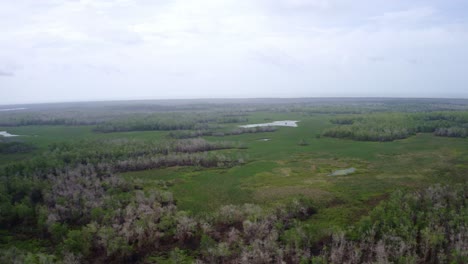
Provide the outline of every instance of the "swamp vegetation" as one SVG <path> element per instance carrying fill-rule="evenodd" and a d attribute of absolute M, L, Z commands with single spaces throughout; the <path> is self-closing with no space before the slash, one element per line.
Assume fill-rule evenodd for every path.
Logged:
<path fill-rule="evenodd" d="M 0 130 L 20 136 L 0 138 L 0 263 L 468 263 L 468 100 L 444 99 L 355 99 L 269 99 L 241 100 L 145 101 L 14 106 L 23 110 L 0 112 Z M 299 120 L 296 127 L 239 127 L 248 124 L 271 123 L 279 120 Z M 328 175 L 352 168 L 353 172 Z"/>

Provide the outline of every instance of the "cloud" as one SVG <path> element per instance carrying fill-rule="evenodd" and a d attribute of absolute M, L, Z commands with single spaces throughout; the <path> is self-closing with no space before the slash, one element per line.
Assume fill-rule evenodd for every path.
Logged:
<path fill-rule="evenodd" d="M 424 0 L 276 0 L 160 0 L 67 0 L 19 0 L 0 2 L 0 56 L 2 76 L 17 73 L 18 69 L 4 62 L 13 62 L 22 66 L 15 78 L 2 78 L 0 89 L 11 88 L 11 96 L 0 100 L 23 100 L 25 93 L 38 100 L 60 100 L 86 98 L 106 99 L 106 96 L 177 97 L 229 96 L 235 94 L 239 96 L 312 96 L 322 91 L 339 94 L 366 93 L 384 93 L 387 89 L 404 94 L 411 89 L 417 92 L 436 91 L 442 87 L 448 91 L 460 91 L 468 80 L 462 70 L 468 68 L 468 25 L 461 1 Z"/>
<path fill-rule="evenodd" d="M 291 10 L 295 10 L 297 11 L 306 9 L 311 10 L 326 10 L 335 7 L 338 1 L 334 0 L 279 0 L 272 3 L 270 2 L 272 1 L 267 1 L 270 5 L 275 7 L 276 8 L 285 8 Z"/>
<path fill-rule="evenodd" d="M 369 61 L 376 63 L 380 62 L 384 62 L 386 59 L 385 57 L 381 56 L 370 56 L 368 57 Z"/>
<path fill-rule="evenodd" d="M 0 70 L 0 77 L 10 77 L 15 75 L 13 74 L 15 73 L 11 72 Z"/>
<path fill-rule="evenodd" d="M 420 7 L 412 8 L 404 10 L 397 11 L 387 12 L 381 15 L 371 17 L 369 20 L 374 21 L 378 23 L 389 24 L 403 24 L 407 25 L 410 23 L 416 23 L 427 20 L 433 18 L 437 13 L 437 9 L 433 7 L 427 6 L 429 7 Z"/>
<path fill-rule="evenodd" d="M 284 51 L 278 49 L 265 48 L 251 52 L 251 58 L 255 61 L 271 66 L 279 68 L 283 70 L 292 71 L 296 71 L 302 67 L 302 62 L 293 56 Z"/>
<path fill-rule="evenodd" d="M 0 77 L 10 77 L 15 76 L 15 72 L 22 69 L 22 66 L 16 62 L 7 58 L 3 56 L 0 56 L 0 61 L 2 62 L 0 66 Z"/>

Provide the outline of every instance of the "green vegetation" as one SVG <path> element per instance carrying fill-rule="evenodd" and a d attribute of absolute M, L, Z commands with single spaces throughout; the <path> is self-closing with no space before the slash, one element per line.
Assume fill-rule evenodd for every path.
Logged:
<path fill-rule="evenodd" d="M 341 117 L 330 119 L 331 123 L 339 125 L 339 126 L 327 129 L 322 135 L 331 137 L 352 139 L 364 141 L 390 141 L 398 139 L 403 139 L 418 133 L 423 133 L 434 132 L 436 136 L 467 137 L 468 116 L 468 112 L 435 112 L 433 113 L 418 113 L 414 114 L 402 113 L 384 113 L 360 115 L 356 117 Z"/>
<path fill-rule="evenodd" d="M 333 235 L 333 239 L 320 257 L 316 257 L 317 262 L 330 263 L 460 263 L 466 263 L 468 259 L 468 221 L 468 210 L 466 204 L 468 200 L 468 185 L 453 186 L 436 186 L 414 193 L 404 193 L 400 191 L 395 192 L 389 199 L 372 210 L 369 216 L 363 219 L 346 233 L 337 233 Z"/>
<path fill-rule="evenodd" d="M 30 152 L 35 149 L 34 145 L 22 142 L 11 141 L 11 142 L 5 141 L 7 142 L 0 141 L 0 153 L 5 154 L 24 153 Z"/>
<path fill-rule="evenodd" d="M 468 119 L 468 101 L 437 99 L 291 99 L 286 102 L 259 101 L 191 103 L 141 102 L 88 103 L 81 105 L 38 105 L 22 111 L 0 113 L 0 129 L 22 136 L 0 139 L 0 263 L 187 263 L 302 263 L 383 262 L 406 263 L 465 263 L 467 256 L 467 204 L 468 142 L 466 138 Z M 280 127 L 240 128 L 243 124 L 271 122 L 277 120 L 300 120 L 298 127 Z M 353 173 L 329 174 L 354 167 Z"/>
<path fill-rule="evenodd" d="M 220 137 L 224 136 L 237 135 L 249 133 L 254 133 L 275 132 L 277 129 L 274 127 L 265 126 L 267 127 L 240 128 L 238 128 L 228 131 L 201 130 L 193 131 L 184 131 L 170 132 L 169 135 L 170 137 L 179 139 L 194 138 L 204 136 L 213 136 Z"/>

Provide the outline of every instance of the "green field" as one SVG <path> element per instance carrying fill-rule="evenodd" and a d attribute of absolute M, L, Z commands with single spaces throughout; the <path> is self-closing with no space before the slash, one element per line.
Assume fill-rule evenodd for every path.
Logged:
<path fill-rule="evenodd" d="M 326 209 L 323 213 L 327 214 L 339 212 L 347 216 L 338 216 L 341 220 L 335 221 L 324 215 L 322 226 L 338 224 L 342 225 L 349 224 L 376 204 L 374 201 L 398 188 L 416 188 L 438 183 L 462 181 L 466 176 L 437 177 L 447 171 L 468 169 L 468 140 L 436 137 L 430 134 L 419 134 L 411 138 L 389 142 L 359 142 L 348 140 L 317 137 L 325 127 L 329 126 L 329 116 L 269 115 L 264 113 L 252 116 L 253 123 L 268 118 L 273 120 L 296 119 L 301 121 L 297 128 L 284 127 L 273 133 L 264 133 L 224 137 L 223 140 L 241 141 L 249 148 L 243 151 L 249 158 L 249 164 L 227 169 L 210 169 L 172 168 L 124 173 L 126 179 L 143 181 L 146 188 L 153 188 L 159 180 L 171 180 L 175 183 L 168 188 L 177 198 L 179 207 L 194 213 L 201 213 L 214 210 L 225 204 L 259 203 L 267 205 L 302 195 L 310 197 L 323 204 Z M 358 168 L 355 174 L 344 176 L 327 176 L 334 170 L 350 167 Z M 306 146 L 298 146 L 299 139 L 304 139 L 310 144 Z M 268 137 L 271 141 L 258 141 Z M 207 140 L 218 140 L 209 136 Z M 322 219 L 319 212 L 317 218 Z"/>
<path fill-rule="evenodd" d="M 225 204 L 257 203 L 267 205 L 272 204 L 301 195 L 313 198 L 331 212 L 345 210 L 350 218 L 337 222 L 344 225 L 354 221 L 373 204 L 376 199 L 398 188 L 413 188 L 426 186 L 437 183 L 464 181 L 464 176 L 440 177 L 446 172 L 455 170 L 465 171 L 468 167 L 468 139 L 437 137 L 426 132 L 409 138 L 390 142 L 362 142 L 350 140 L 318 137 L 325 128 L 332 126 L 329 121 L 334 115 L 275 114 L 259 112 L 249 116 L 249 123 L 266 122 L 265 120 L 300 120 L 298 127 L 282 127 L 272 133 L 244 134 L 219 138 L 211 136 L 205 137 L 208 141 L 225 140 L 244 143 L 247 149 L 237 151 L 244 153 L 248 158 L 248 164 L 222 169 L 217 168 L 209 169 L 185 167 L 176 167 L 124 173 L 122 175 L 125 179 L 139 181 L 148 189 L 160 187 L 160 181 L 170 181 L 171 185 L 167 189 L 173 192 L 180 208 L 196 214 L 215 210 Z M 87 140 L 112 139 L 154 139 L 162 141 L 167 140 L 167 132 L 155 131 L 107 133 L 94 133 L 91 126 L 27 126 L 14 128 L 4 127 L 0 128 L 14 134 L 25 135 L 22 139 L 39 147 L 37 154 L 51 143 Z M 358 168 L 354 174 L 345 176 L 328 176 L 332 171 L 350 167 Z M 29 158 L 24 153 L 15 155 L 0 155 L 2 162 Z M 297 143 L 302 139 L 308 142 L 308 146 L 301 146 Z M 266 137 L 271 141 L 259 141 Z M 328 224 L 333 225 L 337 221 L 333 221 Z"/>

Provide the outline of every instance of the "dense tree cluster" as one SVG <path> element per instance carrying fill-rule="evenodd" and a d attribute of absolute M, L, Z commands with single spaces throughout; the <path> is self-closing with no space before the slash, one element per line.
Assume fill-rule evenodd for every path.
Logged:
<path fill-rule="evenodd" d="M 3 154 L 23 153 L 29 152 L 35 149 L 34 145 L 27 143 L 19 141 L 1 141 L 0 139 L 0 153 Z"/>
<path fill-rule="evenodd" d="M 406 129 L 408 128 L 389 127 L 376 127 L 354 126 L 350 126 L 348 127 L 339 127 L 330 129 L 324 132 L 323 136 L 338 138 L 343 138 L 356 140 L 363 141 L 391 141 L 399 139 L 403 139 L 415 134 L 416 133 L 411 130 Z"/>
<path fill-rule="evenodd" d="M 209 130 L 187 130 L 183 131 L 172 131 L 168 133 L 168 135 L 170 138 L 179 139 L 183 139 L 196 138 L 206 136 L 212 136 L 214 132 Z"/>
<path fill-rule="evenodd" d="M 36 111 L 0 112 L 0 126 L 29 126 L 33 125 L 40 126 L 53 126 L 60 125 L 73 126 L 90 125 L 94 126 L 94 131 L 106 133 L 111 132 L 140 131 L 163 131 L 182 130 L 205 129 L 213 129 L 220 125 L 232 123 L 244 123 L 248 121 L 248 117 L 245 113 L 237 111 L 235 106 L 225 108 L 215 107 L 213 112 L 206 112 L 207 106 L 199 108 L 195 105 L 188 107 L 180 108 L 176 107 L 166 112 L 164 107 L 160 108 L 150 107 L 146 110 L 140 106 L 129 107 L 121 106 L 114 111 L 104 107 L 94 108 L 80 108 L 36 109 Z"/>
<path fill-rule="evenodd" d="M 351 117 L 338 117 L 330 120 L 330 121 L 332 124 L 343 125 L 350 125 L 354 123 L 357 118 L 355 117 L 349 116 Z"/>
<path fill-rule="evenodd" d="M 409 114 L 401 113 L 389 113 L 369 114 L 364 116 L 354 117 L 350 116 L 334 118 L 331 123 L 339 125 L 328 129 L 323 132 L 324 136 L 339 138 L 345 138 L 363 141 L 391 141 L 406 138 L 417 133 L 424 132 L 431 132 L 438 136 L 466 137 L 466 124 L 468 124 L 468 112 L 454 112 L 413 113 Z"/>
<path fill-rule="evenodd" d="M 317 240 L 309 230 L 310 226 L 304 221 L 317 212 L 310 200 L 297 199 L 270 209 L 265 209 L 253 204 L 223 206 L 215 213 L 201 217 L 194 217 L 177 209 L 172 193 L 161 191 L 144 192 L 109 173 L 89 166 L 81 166 L 75 169 L 58 172 L 47 177 L 47 185 L 41 189 L 42 199 L 36 198 L 35 207 L 30 210 L 21 209 L 23 219 L 29 217 L 30 221 L 10 224 L 13 228 L 29 226 L 50 242 L 53 250 L 48 253 L 20 251 L 14 247 L 0 251 L 0 259 L 5 263 L 30 260 L 46 260 L 50 263 L 120 263 L 124 262 L 161 263 L 208 263 L 465 263 L 468 258 L 467 205 L 468 189 L 466 185 L 432 187 L 425 190 L 412 193 L 398 191 L 377 207 L 357 225 L 344 232 L 334 232 L 320 254 L 316 254 Z"/>
<path fill-rule="evenodd" d="M 336 233 L 327 248 L 320 257 L 316 257 L 316 263 L 462 263 L 466 263 L 468 259 L 468 209 L 467 204 L 468 200 L 468 189 L 465 185 L 452 187 L 444 186 L 437 186 L 415 193 L 405 193 L 398 191 L 392 195 L 390 199 L 375 208 L 368 217 L 364 219 L 355 227 L 346 233 Z"/>
<path fill-rule="evenodd" d="M 248 122 L 249 119 L 244 115 L 228 114 L 226 115 L 224 115 L 216 119 L 216 122 L 219 123 L 223 124 L 230 123 L 243 123 Z"/>
<path fill-rule="evenodd" d="M 335 99 L 329 98 L 326 100 L 319 100 L 312 104 L 297 104 L 293 107 L 289 107 L 290 110 L 294 112 L 303 112 L 311 115 L 320 114 L 350 114 L 354 115 L 359 114 L 380 113 L 387 112 L 399 112 L 412 113 L 425 112 L 427 113 L 441 111 L 455 111 L 468 110 L 468 106 L 463 99 L 458 100 L 448 99 L 403 99 L 377 98 L 373 99 L 367 98 L 357 98 L 353 99 L 349 98 L 337 98 Z"/>
<path fill-rule="evenodd" d="M 86 140 L 73 143 L 57 143 L 50 145 L 48 151 L 28 160 L 14 163 L 3 168 L 4 175 L 27 175 L 38 172 L 47 173 L 57 168 L 61 168 L 65 166 L 72 166 L 92 164 L 101 167 L 105 167 L 116 172 L 121 172 L 149 168 L 154 168 L 176 166 L 205 166 L 203 167 L 231 166 L 242 163 L 244 159 L 241 155 L 223 154 L 211 151 L 217 150 L 237 148 L 243 148 L 243 146 L 237 143 L 222 141 L 210 142 L 200 138 L 189 139 L 169 141 L 161 143 L 155 140 L 130 140 L 126 139 L 108 140 Z"/>
<path fill-rule="evenodd" d="M 208 114 L 187 114 L 189 113 L 177 114 L 170 113 L 166 114 L 156 114 L 139 117 L 134 116 L 126 119 L 118 119 L 98 124 L 93 131 L 106 133 L 111 132 L 140 131 L 163 131 L 186 130 L 206 130 L 216 128 L 218 124 L 235 123 L 246 122 L 249 120 L 245 117 L 231 116 L 226 116 L 222 113 Z"/>
<path fill-rule="evenodd" d="M 241 128 L 228 131 L 219 131 L 207 130 L 185 131 L 174 131 L 169 133 L 169 137 L 179 139 L 193 138 L 197 137 L 206 136 L 214 136 L 218 137 L 236 135 L 251 133 L 256 133 L 275 132 L 278 128 L 270 126 L 266 126 L 264 127 Z"/>
<path fill-rule="evenodd" d="M 241 157 L 243 156 L 235 157 L 231 155 L 226 155 L 218 153 L 210 153 L 205 152 L 201 153 L 196 153 L 192 154 L 186 153 L 170 154 L 151 157 L 141 157 L 130 159 L 122 160 L 112 164 L 102 163 L 98 165 L 113 168 L 113 171 L 118 172 L 134 171 L 161 168 L 165 167 L 184 166 L 216 167 L 230 167 L 242 164 L 246 161 Z"/>
<path fill-rule="evenodd" d="M 248 204 L 241 206 L 234 206 L 230 205 L 222 207 L 207 224 L 203 225 L 203 235 L 200 242 L 200 250 L 199 263 L 297 263 L 310 257 L 311 239 L 307 238 L 306 231 L 301 220 L 305 220 L 316 212 L 310 201 L 306 200 L 294 200 L 289 203 L 276 208 L 271 212 L 266 211 L 257 206 Z"/>
<path fill-rule="evenodd" d="M 447 128 L 437 128 L 434 133 L 436 136 L 455 137 L 465 138 L 468 137 L 468 127 L 451 127 Z"/>
<path fill-rule="evenodd" d="M 239 128 L 229 131 L 223 132 L 219 132 L 213 133 L 213 136 L 223 136 L 236 135 L 252 133 L 259 133 L 270 132 L 274 132 L 278 129 L 276 127 L 268 126 L 264 126 L 262 127 L 240 128 Z"/>
<path fill-rule="evenodd" d="M 37 125 L 41 126 L 46 125 L 65 125 L 70 126 L 75 125 L 95 125 L 105 121 L 110 118 L 104 117 L 97 117 L 85 115 L 79 113 L 71 112 L 73 113 L 60 114 L 56 114 L 50 117 L 49 113 L 28 113 L 26 114 L 18 113 L 6 115 L 0 115 L 0 126 L 26 126 Z"/>
<path fill-rule="evenodd" d="M 204 123 L 200 122 L 200 120 L 176 118 L 164 118 L 153 116 L 152 117 L 138 118 L 133 118 L 125 120 L 121 120 L 111 121 L 97 125 L 93 131 L 106 133 L 111 132 L 141 131 L 159 131 L 182 130 L 195 130 L 204 129 L 208 128 L 208 123 Z"/>
<path fill-rule="evenodd" d="M 194 130 L 205 129 L 209 126 L 205 123 L 198 123 L 194 121 L 190 120 L 185 121 L 179 120 L 142 120 L 140 123 L 136 120 L 127 121 L 117 121 L 100 124 L 94 128 L 94 131 L 106 133 L 113 132 L 141 131 L 159 131 L 182 130 Z"/>
<path fill-rule="evenodd" d="M 22 197 L 9 197 L 21 201 L 27 200 L 28 205 L 18 206 L 15 201 L 13 211 L 0 210 L 2 225 L 37 232 L 36 236 L 49 240 L 55 251 L 54 256 L 41 253 L 37 254 L 17 252 L 15 248 L 0 252 L 0 259 L 9 262 L 13 259 L 45 258 L 49 261 L 63 259 L 70 263 L 74 261 L 81 263 L 100 263 L 104 262 L 117 263 L 142 261 L 150 255 L 165 258 L 167 252 L 176 251 L 180 248 L 190 252 L 190 259 L 198 258 L 200 263 L 261 263 L 284 260 L 293 263 L 307 255 L 307 244 L 286 247 L 284 243 L 300 232 L 300 222 L 316 212 L 309 200 L 295 200 L 272 211 L 267 211 L 255 205 L 225 206 L 209 217 L 195 218 L 177 209 L 171 193 L 154 190 L 150 192 L 141 191 L 134 185 L 130 185 L 107 171 L 99 170 L 92 166 L 80 166 L 74 169 L 65 169 L 48 175 L 45 180 L 37 181 L 29 188 L 23 188 Z M 8 214 L 19 214 L 15 221 Z"/>
<path fill-rule="evenodd" d="M 36 199 L 36 204 L 30 204 L 28 210 L 22 209 L 22 228 L 29 226 L 41 232 L 41 236 L 48 239 L 56 245 L 57 252 L 63 257 L 65 253 L 74 255 L 76 259 L 86 258 L 95 261 L 101 259 L 113 260 L 118 263 L 126 259 L 131 259 L 133 255 L 143 254 L 158 247 L 165 236 L 164 232 L 172 226 L 176 227 L 177 211 L 171 194 L 157 191 L 146 194 L 121 180 L 116 176 L 104 171 L 97 171 L 93 166 L 80 166 L 74 169 L 68 169 L 48 175 L 46 180 L 42 181 L 42 189 L 38 183 L 34 188 L 39 191 L 41 199 Z M 6 224 L 3 220 L 2 225 L 8 224 L 14 228 L 17 223 L 11 222 Z M 2 220 L 6 219 L 4 210 L 1 210 Z M 31 219 L 27 223 L 24 219 Z M 172 239 L 172 234 L 168 236 Z"/>

